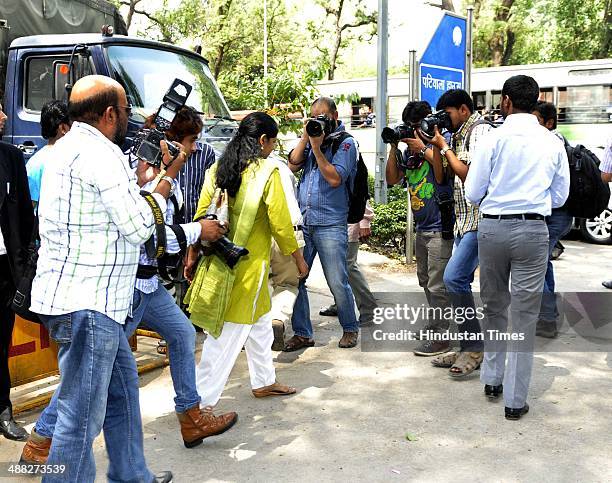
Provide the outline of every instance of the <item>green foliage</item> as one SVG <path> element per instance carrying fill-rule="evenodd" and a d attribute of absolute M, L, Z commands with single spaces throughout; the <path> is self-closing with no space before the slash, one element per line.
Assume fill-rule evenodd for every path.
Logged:
<path fill-rule="evenodd" d="M 610 15 L 612 15 L 612 2 L 607 0 L 471 0 L 467 3 L 475 6 L 474 47 L 474 62 L 478 67 L 563 61 L 585 60 L 612 56 L 610 41 Z"/>
<path fill-rule="evenodd" d="M 402 256 L 405 252 L 405 240 L 407 221 L 407 195 L 405 190 L 400 186 L 393 186 L 387 190 L 388 204 L 379 204 L 370 199 L 374 212 L 374 218 L 371 226 L 372 234 L 368 244 L 374 248 L 381 249 L 387 254 L 398 256 Z M 374 179 L 371 175 L 368 180 L 370 193 L 374 192 Z"/>

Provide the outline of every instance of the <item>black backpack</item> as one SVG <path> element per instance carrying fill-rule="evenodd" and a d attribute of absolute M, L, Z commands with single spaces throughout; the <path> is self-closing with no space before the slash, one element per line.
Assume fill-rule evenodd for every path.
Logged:
<path fill-rule="evenodd" d="M 368 171 L 360 152 L 358 151 L 357 169 L 352 190 L 347 186 L 349 197 L 349 209 L 347 219 L 347 224 L 359 223 L 364 217 L 367 200 L 370 198 L 368 182 Z M 347 138 L 353 138 L 348 132 L 341 132 L 339 136 L 335 137 L 332 142 L 332 159 L 341 145 Z"/>
<path fill-rule="evenodd" d="M 564 207 L 573 217 L 582 218 L 593 218 L 598 216 L 607 208 L 610 197 L 610 186 L 602 180 L 599 168 L 600 162 L 596 155 L 585 147 L 579 144 L 573 147 L 566 141 L 565 146 L 568 158 L 570 171 L 570 188 L 569 195 Z"/>

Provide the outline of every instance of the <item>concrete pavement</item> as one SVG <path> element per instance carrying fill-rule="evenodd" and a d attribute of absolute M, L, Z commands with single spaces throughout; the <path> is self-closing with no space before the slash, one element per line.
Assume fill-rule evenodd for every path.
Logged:
<path fill-rule="evenodd" d="M 319 267 L 315 267 L 309 280 L 316 346 L 303 352 L 276 355 L 278 380 L 298 387 L 297 396 L 258 400 L 251 396 L 245 355 L 241 354 L 217 410 L 237 410 L 241 419 L 231 431 L 190 450 L 183 447 L 172 402 L 173 392 L 168 367 L 141 377 L 141 399 L 146 455 L 153 471 L 173 470 L 176 482 L 378 481 L 611 481 L 612 407 L 612 346 L 605 352 L 586 352 L 594 347 L 565 332 L 543 353 L 536 354 L 529 400 L 531 412 L 517 423 L 503 419 L 503 402 L 491 403 L 484 397 L 477 375 L 465 381 L 450 380 L 445 370 L 432 367 L 428 358 L 418 358 L 409 353 L 362 353 L 359 347 L 348 350 L 336 347 L 341 333 L 337 319 L 317 316 L 318 309 L 332 300 Z M 612 247 L 600 247 L 569 240 L 562 258 L 555 262 L 559 290 L 581 291 L 603 290 L 600 280 L 612 277 Z M 414 272 L 379 255 L 361 251 L 359 258 L 374 291 L 419 291 Z M 17 461 L 22 444 L 0 439 L 0 461 Z M 99 482 L 105 480 L 106 456 L 102 436 L 95 443 Z M 20 415 L 30 429 L 39 412 Z M 570 345 L 580 351 L 562 352 Z"/>

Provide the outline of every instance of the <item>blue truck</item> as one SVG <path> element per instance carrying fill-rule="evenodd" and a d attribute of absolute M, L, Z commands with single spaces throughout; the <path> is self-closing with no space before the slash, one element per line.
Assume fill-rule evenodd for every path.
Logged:
<path fill-rule="evenodd" d="M 142 126 L 144 119 L 158 108 L 166 91 L 176 77 L 194 86 L 187 103 L 201 112 L 204 122 L 202 139 L 210 143 L 220 152 L 237 127 L 205 59 L 195 52 L 172 45 L 128 36 L 123 21 L 114 6 L 101 0 L 74 0 L 70 2 L 58 2 L 47 0 L 3 0 L 0 4 L 0 97 L 8 118 L 2 139 L 19 147 L 27 159 L 47 142 L 40 135 L 40 109 L 49 100 L 67 98 L 67 87 L 85 75 L 98 74 L 114 78 L 125 88 L 129 102 L 133 107 L 129 124 L 128 139 Z M 103 24 L 113 27 L 100 34 Z"/>

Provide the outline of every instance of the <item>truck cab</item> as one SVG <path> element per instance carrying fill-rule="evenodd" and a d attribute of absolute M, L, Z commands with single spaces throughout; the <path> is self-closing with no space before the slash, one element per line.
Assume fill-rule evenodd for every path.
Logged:
<path fill-rule="evenodd" d="M 229 110 L 204 58 L 194 52 L 164 43 L 112 34 L 63 34 L 21 37 L 11 43 L 8 53 L 4 101 L 3 105 L 8 118 L 4 131 L 3 140 L 19 147 L 27 159 L 47 143 L 40 135 L 40 112 L 43 105 L 50 100 L 67 99 L 68 91 L 67 86 L 73 85 L 80 77 L 96 74 L 112 77 L 124 87 L 132 110 L 128 130 L 128 139 L 141 127 L 146 117 L 155 112 L 161 103 L 164 94 L 176 77 L 194 86 L 186 103 L 202 113 L 204 124 L 201 139 L 212 144 L 217 152 L 222 151 L 225 144 L 233 135 L 238 125 L 230 117 Z"/>

